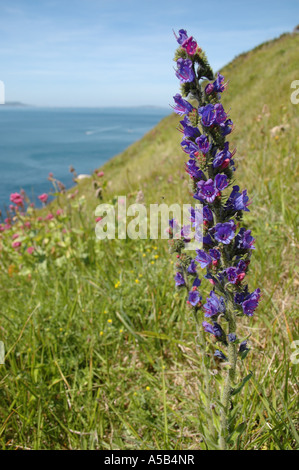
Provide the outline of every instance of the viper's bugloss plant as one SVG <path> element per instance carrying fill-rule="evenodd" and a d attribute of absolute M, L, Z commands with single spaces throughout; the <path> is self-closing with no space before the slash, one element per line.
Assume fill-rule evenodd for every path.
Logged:
<path fill-rule="evenodd" d="M 203 244 L 194 257 L 183 249 L 190 239 L 183 238 L 177 240 L 174 236 L 175 220 L 170 221 L 170 242 L 171 252 L 177 254 L 177 271 L 175 275 L 175 283 L 178 289 L 187 289 L 187 303 L 196 320 L 197 336 L 202 355 L 202 371 L 205 378 L 204 399 L 206 404 L 208 425 L 204 437 L 210 448 L 227 449 L 241 432 L 244 426 L 235 427 L 236 417 L 235 397 L 250 378 L 250 374 L 245 377 L 238 386 L 235 382 L 237 363 L 245 358 L 248 352 L 247 338 L 239 338 L 238 326 L 245 318 L 253 316 L 260 299 L 260 288 L 250 293 L 246 282 L 254 241 L 251 231 L 242 226 L 243 212 L 248 212 L 249 200 L 246 189 L 242 190 L 235 183 L 235 163 L 233 157 L 237 150 L 231 149 L 227 138 L 233 130 L 233 123 L 221 102 L 221 95 L 227 87 L 224 77 L 219 73 L 215 77 L 204 53 L 193 38 L 188 36 L 186 30 L 181 30 L 176 38 L 179 45 L 175 55 L 176 67 L 176 75 L 181 84 L 181 93 L 174 96 L 174 111 L 182 117 L 180 130 L 184 136 L 180 145 L 189 158 L 184 165 L 189 177 L 193 198 L 203 204 Z M 217 368 L 217 362 L 224 362 L 220 368 L 223 379 L 216 377 L 222 386 L 221 396 L 217 397 L 217 392 L 211 393 L 218 388 L 212 383 L 213 377 L 211 370 Z M 201 290 L 200 272 L 212 284 L 212 288 L 204 300 Z M 194 208 L 191 212 L 191 220 L 193 227 L 197 224 Z M 206 335 L 212 335 L 213 341 L 208 341 Z M 211 352 L 211 343 L 215 349 Z"/>

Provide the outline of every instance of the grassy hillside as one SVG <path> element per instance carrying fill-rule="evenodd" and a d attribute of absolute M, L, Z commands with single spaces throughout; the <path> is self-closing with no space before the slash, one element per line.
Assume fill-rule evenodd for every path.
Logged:
<path fill-rule="evenodd" d="M 0 367 L 0 441 L 2 448 L 63 449 L 206 449 L 202 431 L 203 404 L 198 387 L 200 373 L 198 352 L 195 347 L 195 327 L 185 308 L 185 299 L 175 291 L 173 277 L 174 263 L 165 240 L 132 240 L 96 241 L 94 234 L 94 209 L 99 202 L 93 182 L 103 187 L 103 202 L 111 202 L 116 195 L 127 195 L 129 202 L 135 202 L 138 191 L 143 191 L 145 204 L 181 202 L 189 203 L 188 179 L 184 171 L 185 154 L 180 150 L 180 133 L 176 130 L 179 120 L 175 114 L 165 119 L 142 139 L 103 166 L 104 176 L 82 181 L 78 186 L 78 194 L 59 195 L 54 204 L 40 213 L 32 210 L 11 228 L 0 233 L 1 288 L 0 293 L 1 339 L 5 344 L 7 354 L 5 364 Z M 236 127 L 230 137 L 231 147 L 236 146 L 237 181 L 241 188 L 247 188 L 252 201 L 246 220 L 256 239 L 249 280 L 251 290 L 259 286 L 263 293 L 263 300 L 255 316 L 244 321 L 244 334 L 251 333 L 249 358 L 244 368 L 255 371 L 253 380 L 244 387 L 244 405 L 240 411 L 239 423 L 245 422 L 245 429 L 237 445 L 239 449 L 298 449 L 297 381 L 298 367 L 291 361 L 292 341 L 298 339 L 298 277 L 296 256 L 298 247 L 298 197 L 299 105 L 293 105 L 290 100 L 292 81 L 298 79 L 299 35 L 286 35 L 238 57 L 221 71 L 230 84 L 222 100 Z M 12 235 L 18 233 L 21 246 L 12 249 Z M 282 124 L 285 130 L 270 131 Z M 49 210 L 54 216 L 45 220 Z M 64 211 L 56 216 L 57 207 Z M 30 255 L 27 250 L 31 247 L 35 249 Z M 220 366 L 215 363 L 215 374 Z"/>

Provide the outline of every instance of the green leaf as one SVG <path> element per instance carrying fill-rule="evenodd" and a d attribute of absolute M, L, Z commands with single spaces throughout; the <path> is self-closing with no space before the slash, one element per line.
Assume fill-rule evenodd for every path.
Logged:
<path fill-rule="evenodd" d="M 252 372 L 246 376 L 242 381 L 240 385 L 231 392 L 231 394 L 232 396 L 237 394 L 240 393 L 240 392 L 248 381 L 250 380 L 253 374 L 252 375 Z"/>

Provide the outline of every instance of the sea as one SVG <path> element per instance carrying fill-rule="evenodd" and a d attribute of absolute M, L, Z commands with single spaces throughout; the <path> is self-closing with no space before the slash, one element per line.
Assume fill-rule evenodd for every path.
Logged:
<path fill-rule="evenodd" d="M 53 187 L 47 179 L 50 172 L 68 188 L 74 185 L 69 169 L 72 165 L 78 174 L 90 174 L 114 156 L 123 151 L 130 145 L 141 138 L 163 118 L 171 113 L 171 109 L 155 107 L 109 108 L 50 108 L 7 106 L 0 106 L 0 172 L 1 176 L 0 191 L 0 211 L 10 204 L 10 194 L 24 189 L 32 201 L 39 205 L 37 195 L 53 191 Z"/>

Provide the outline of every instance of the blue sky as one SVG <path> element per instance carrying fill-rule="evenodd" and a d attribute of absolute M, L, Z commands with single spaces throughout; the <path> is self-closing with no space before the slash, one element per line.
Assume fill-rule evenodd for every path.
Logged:
<path fill-rule="evenodd" d="M 168 106 L 178 89 L 178 83 L 173 70 L 173 57 L 176 43 L 172 30 L 186 29 L 206 52 L 215 71 L 241 53 L 265 41 L 278 36 L 282 33 L 291 31 L 299 22 L 299 0 L 293 0 L 215 0 L 210 2 L 199 0 L 180 1 L 176 0 L 29 0 L 0 0 L 0 79 L 6 84 L 6 101 L 17 101 L 44 106 L 112 106 L 153 105 Z"/>

